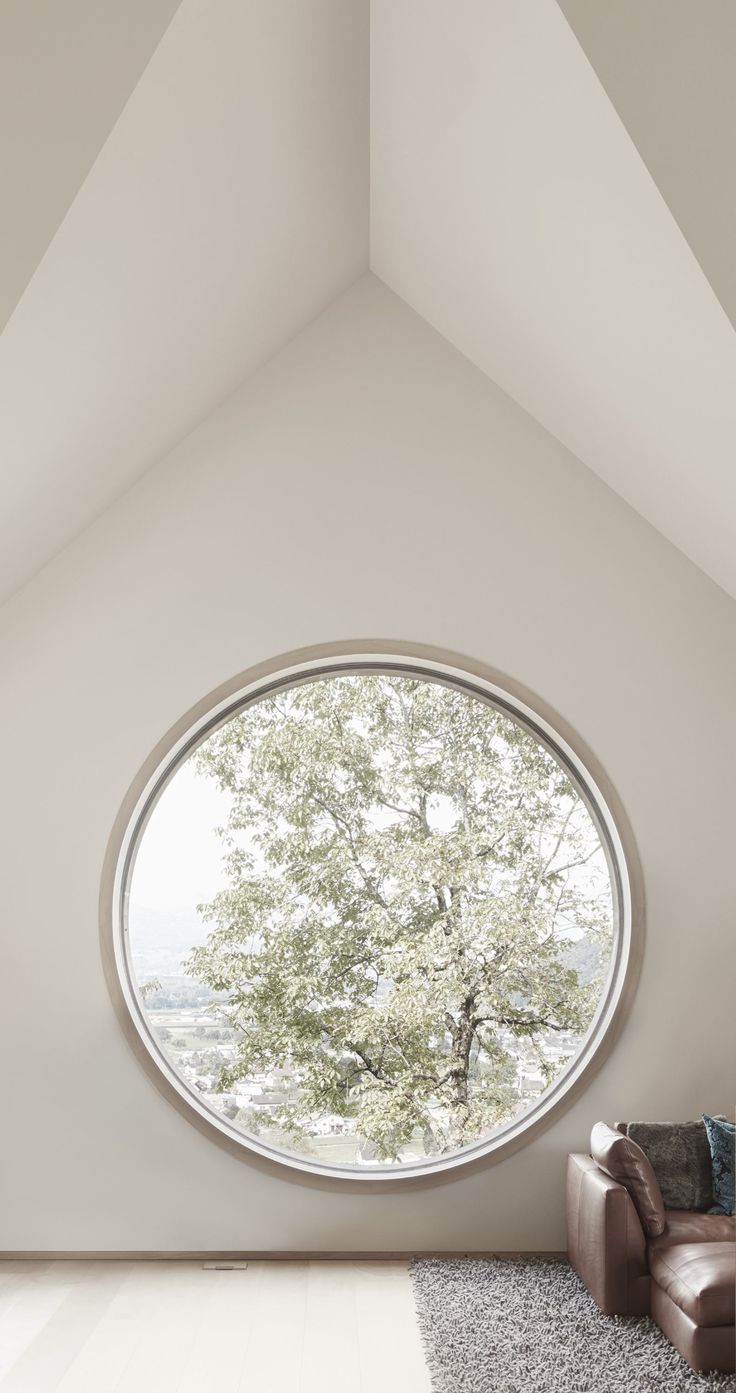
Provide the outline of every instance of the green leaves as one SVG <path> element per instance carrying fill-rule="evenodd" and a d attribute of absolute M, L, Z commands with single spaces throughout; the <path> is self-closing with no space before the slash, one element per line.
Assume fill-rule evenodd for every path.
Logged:
<path fill-rule="evenodd" d="M 565 1053 L 549 1051 L 555 1032 L 584 1032 L 596 1007 L 596 987 L 583 984 L 569 964 L 571 945 L 595 939 L 607 957 L 612 934 L 611 890 L 603 850 L 586 807 L 560 766 L 530 733 L 500 711 L 462 690 L 406 676 L 366 674 L 318 679 L 263 699 L 214 733 L 196 755 L 199 771 L 233 793 L 232 814 L 222 834 L 229 888 L 203 909 L 212 932 L 189 960 L 188 971 L 228 998 L 227 1011 L 238 1032 L 239 1060 L 223 1073 L 222 1083 L 276 1067 L 289 1070 L 293 1094 L 273 1121 L 305 1147 L 321 1115 L 345 1116 L 380 1158 L 397 1160 L 404 1147 L 433 1154 L 463 1145 L 495 1127 L 521 1106 L 518 1059 L 529 1041 L 548 1080 L 564 1066 Z"/>

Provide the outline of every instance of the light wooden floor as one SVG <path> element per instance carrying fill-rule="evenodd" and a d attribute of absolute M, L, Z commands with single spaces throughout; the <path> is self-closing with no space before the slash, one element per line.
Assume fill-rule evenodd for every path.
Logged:
<path fill-rule="evenodd" d="M 197 1262 L 35 1262 L 0 1262 L 0 1391 L 6 1393 L 197 1393 L 380 1393 L 430 1393 L 421 1349 L 407 1264 L 399 1262 L 254 1262 L 244 1271 L 206 1271 Z"/>

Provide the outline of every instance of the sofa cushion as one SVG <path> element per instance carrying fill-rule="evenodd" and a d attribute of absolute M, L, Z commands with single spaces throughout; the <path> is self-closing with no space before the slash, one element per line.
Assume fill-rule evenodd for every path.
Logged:
<path fill-rule="evenodd" d="M 648 1158 L 657 1177 L 665 1209 L 709 1211 L 713 1203 L 711 1151 L 703 1119 L 690 1122 L 630 1122 L 621 1126 L 630 1140 L 640 1146 Z"/>
<path fill-rule="evenodd" d="M 670 1298 L 697 1326 L 726 1326 L 735 1324 L 736 1246 L 731 1242 L 661 1245 L 650 1252 L 650 1269 L 652 1278 L 667 1294 Z"/>
<path fill-rule="evenodd" d="M 699 1326 L 676 1304 L 656 1282 L 651 1281 L 651 1316 L 668 1339 L 680 1353 L 693 1370 L 705 1372 L 733 1372 L 735 1363 L 734 1330 L 731 1325 L 713 1326 Z M 684 1380 L 678 1384 L 680 1388 L 724 1389 L 733 1387 L 732 1381 L 714 1380 L 688 1382 Z M 667 1385 L 660 1384 L 661 1389 Z"/>
<path fill-rule="evenodd" d="M 650 1255 L 656 1249 L 677 1244 L 690 1243 L 736 1242 L 736 1216 L 718 1216 L 689 1211 L 667 1210 L 665 1216 L 665 1226 L 661 1235 L 650 1238 L 648 1244 Z"/>
<path fill-rule="evenodd" d="M 653 1168 L 641 1148 L 628 1138 L 603 1122 L 598 1122 L 593 1126 L 590 1144 L 591 1154 L 597 1165 L 608 1175 L 627 1189 L 631 1196 L 645 1232 L 650 1236 L 661 1234 L 665 1226 L 665 1214 L 661 1193 Z"/>

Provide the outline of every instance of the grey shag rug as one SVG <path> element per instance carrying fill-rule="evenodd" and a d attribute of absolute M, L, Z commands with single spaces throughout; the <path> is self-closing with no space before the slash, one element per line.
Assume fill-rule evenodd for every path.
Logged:
<path fill-rule="evenodd" d="M 417 1259 L 411 1269 L 415 1301 L 425 1353 L 435 1393 L 695 1393 L 699 1390 L 733 1390 L 736 1386 L 730 1374 L 695 1374 L 649 1318 L 603 1316 L 570 1265 L 564 1260 L 526 1259 Z"/>

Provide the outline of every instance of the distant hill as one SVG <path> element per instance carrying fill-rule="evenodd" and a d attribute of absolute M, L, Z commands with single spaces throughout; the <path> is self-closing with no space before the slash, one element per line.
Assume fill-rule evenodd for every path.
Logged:
<path fill-rule="evenodd" d="M 584 936 L 576 941 L 569 943 L 560 955 L 564 964 L 577 972 L 581 984 L 586 985 L 602 974 L 604 962 L 600 944 Z"/>
<path fill-rule="evenodd" d="M 137 973 L 142 980 L 148 977 L 175 977 L 182 974 L 182 963 L 193 947 L 203 944 L 209 931 L 196 911 L 188 908 L 169 911 L 161 909 L 131 906 L 129 917 L 129 927 L 131 950 Z"/>
<path fill-rule="evenodd" d="M 132 906 L 130 913 L 129 924 L 132 956 L 140 981 L 152 977 L 175 978 L 183 975 L 182 963 L 192 949 L 205 941 L 209 930 L 194 909 L 182 908 L 170 911 L 160 909 Z M 577 940 L 569 942 L 559 955 L 566 966 L 576 971 L 582 984 L 587 985 L 603 972 L 604 962 L 600 945 L 585 936 Z M 390 990 L 390 984 L 382 983 L 378 996 L 385 997 Z"/>

